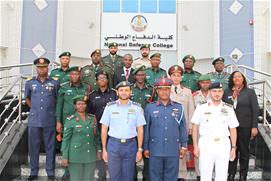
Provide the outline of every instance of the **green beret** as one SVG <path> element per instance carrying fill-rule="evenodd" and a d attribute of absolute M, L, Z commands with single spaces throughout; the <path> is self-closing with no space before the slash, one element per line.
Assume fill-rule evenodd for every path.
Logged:
<path fill-rule="evenodd" d="M 69 68 L 70 73 L 72 71 L 76 71 L 81 72 L 81 67 L 77 66 L 76 66 Z"/>
<path fill-rule="evenodd" d="M 224 63 L 224 61 L 225 61 L 223 57 L 219 57 L 215 59 L 212 63 L 212 65 L 215 65 L 216 62 L 221 61 Z"/>
<path fill-rule="evenodd" d="M 113 47 L 118 47 L 118 44 L 114 42 L 111 43 L 110 42 L 108 46 L 109 48 L 115 46 Z"/>
<path fill-rule="evenodd" d="M 191 55 L 187 55 L 182 59 L 182 63 L 183 62 L 187 59 L 189 58 L 193 60 L 194 63 L 195 61 L 195 57 Z"/>
<path fill-rule="evenodd" d="M 207 75 L 202 75 L 200 76 L 198 81 L 204 81 L 209 80 L 210 81 L 211 80 L 209 75 L 205 74 Z"/>
<path fill-rule="evenodd" d="M 141 44 L 140 50 L 144 48 L 149 48 L 150 50 L 150 44 L 143 44 L 142 46 Z"/>
<path fill-rule="evenodd" d="M 118 88 L 123 87 L 129 87 L 132 85 L 127 81 L 123 81 L 119 83 L 118 83 L 115 88 L 118 90 Z"/>
<path fill-rule="evenodd" d="M 133 73 L 134 75 L 138 72 L 141 71 L 145 71 L 146 69 L 147 68 L 143 65 L 139 66 L 139 67 L 134 69 Z"/>
<path fill-rule="evenodd" d="M 72 98 L 74 104 L 78 101 L 82 101 L 86 102 L 87 100 L 87 96 L 85 95 L 76 95 L 76 96 Z"/>
<path fill-rule="evenodd" d="M 71 55 L 71 53 L 69 52 L 64 52 L 60 54 L 59 57 L 60 59 L 62 56 L 66 56 L 70 57 Z"/>
<path fill-rule="evenodd" d="M 209 87 L 209 89 L 220 89 L 221 88 L 222 90 L 223 86 L 222 83 L 218 82 L 216 82 L 212 83 Z"/>
<path fill-rule="evenodd" d="M 91 54 L 91 58 L 96 52 L 96 54 L 100 54 L 101 56 L 101 50 L 99 49 L 94 50 Z"/>
<path fill-rule="evenodd" d="M 151 55 L 150 58 L 151 60 L 154 56 L 155 57 L 161 58 L 161 54 L 159 53 L 155 53 Z"/>
<path fill-rule="evenodd" d="M 33 65 L 36 65 L 38 67 L 47 67 L 50 63 L 49 59 L 48 59 L 44 57 L 40 57 L 40 58 L 35 59 L 33 63 L 35 64 Z"/>

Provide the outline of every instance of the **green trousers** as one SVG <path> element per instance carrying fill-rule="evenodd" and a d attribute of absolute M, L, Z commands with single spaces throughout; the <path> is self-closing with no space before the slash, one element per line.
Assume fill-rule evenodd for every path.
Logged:
<path fill-rule="evenodd" d="M 94 179 L 95 162 L 91 162 L 93 163 L 69 163 L 70 181 L 93 181 Z"/>

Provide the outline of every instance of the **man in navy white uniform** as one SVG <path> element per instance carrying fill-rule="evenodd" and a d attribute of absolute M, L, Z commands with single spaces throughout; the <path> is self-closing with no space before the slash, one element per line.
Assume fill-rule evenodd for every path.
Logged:
<path fill-rule="evenodd" d="M 211 100 L 207 101 L 207 103 L 197 106 L 191 121 L 193 125 L 192 128 L 192 133 L 194 148 L 194 152 L 195 156 L 199 158 L 199 165 L 201 176 L 201 180 L 206 181 L 211 181 L 214 165 L 215 167 L 215 181 L 226 181 L 227 177 L 229 160 L 233 161 L 235 157 L 236 141 L 237 137 L 236 128 L 239 124 L 234 111 L 231 105 L 225 103 L 221 100 L 223 95 L 223 86 L 220 82 L 216 82 L 211 84 L 209 88 L 210 92 Z"/>
<path fill-rule="evenodd" d="M 108 168 L 110 177 L 110 181 L 133 181 L 135 172 L 135 165 L 136 161 L 140 161 L 142 159 L 142 155 L 143 147 L 142 149 L 143 139 L 143 126 L 146 124 L 144 116 L 143 111 L 140 104 L 133 102 L 129 99 L 132 93 L 131 88 L 131 84 L 126 81 L 121 81 L 116 87 L 117 93 L 119 100 L 108 103 L 101 118 L 100 122 L 102 125 L 101 131 L 102 149 L 104 162 L 108 162 Z"/>
<path fill-rule="evenodd" d="M 177 181 L 178 177 L 179 163 L 179 159 L 183 158 L 184 154 L 186 154 L 187 146 L 187 141 L 188 137 L 187 133 L 186 124 L 183 107 L 181 104 L 174 102 L 170 99 L 171 86 L 173 82 L 167 78 L 161 78 L 154 81 L 154 86 L 156 87 L 159 100 L 149 104 L 146 106 L 145 111 L 146 125 L 144 131 L 144 156 L 149 158 L 149 171 L 150 181 Z"/>
<path fill-rule="evenodd" d="M 25 93 L 26 103 L 30 108 L 30 113 L 28 119 L 28 145 L 30 160 L 30 164 L 31 172 L 28 180 L 33 180 L 37 179 L 38 172 L 39 168 L 39 156 L 40 146 L 43 139 L 45 147 L 46 155 L 46 170 L 49 180 L 54 180 L 55 158 L 55 145 L 56 119 L 55 114 L 57 93 L 59 88 L 59 83 L 55 80 L 48 76 L 48 66 L 50 62 L 47 58 L 37 58 L 34 62 L 37 68 L 37 77 L 34 77 L 26 82 L 25 87 Z"/>

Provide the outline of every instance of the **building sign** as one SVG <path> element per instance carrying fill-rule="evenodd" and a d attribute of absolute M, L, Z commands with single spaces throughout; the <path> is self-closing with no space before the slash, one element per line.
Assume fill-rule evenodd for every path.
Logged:
<path fill-rule="evenodd" d="M 152 50 L 177 50 L 176 43 L 177 39 L 176 34 L 176 1 L 146 0 L 123 1 L 103 0 L 103 8 L 101 28 L 101 49 L 107 49 L 109 43 L 116 42 L 119 46 L 119 48 L 129 50 L 138 50 L 142 44 L 149 44 Z M 113 2 L 111 1 L 115 2 L 114 5 L 107 5 Z M 118 2 L 121 2 L 119 6 L 115 7 Z"/>

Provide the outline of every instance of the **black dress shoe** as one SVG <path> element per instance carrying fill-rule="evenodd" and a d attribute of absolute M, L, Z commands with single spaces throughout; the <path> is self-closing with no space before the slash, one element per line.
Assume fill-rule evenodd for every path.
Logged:
<path fill-rule="evenodd" d="M 227 180 L 228 181 L 234 181 L 235 175 L 233 174 L 229 174 Z"/>
<path fill-rule="evenodd" d="M 38 180 L 38 176 L 36 175 L 30 175 L 27 179 L 28 181 L 37 180 Z"/>
<path fill-rule="evenodd" d="M 48 181 L 55 181 L 55 176 L 48 176 L 47 179 L 48 177 Z"/>
<path fill-rule="evenodd" d="M 196 180 L 197 178 L 197 181 L 200 181 L 200 176 L 197 176 Z"/>
<path fill-rule="evenodd" d="M 185 179 L 183 178 L 178 178 L 178 181 L 185 181 Z"/>
<path fill-rule="evenodd" d="M 245 175 L 240 175 L 239 181 L 246 181 L 247 180 L 247 176 Z"/>

